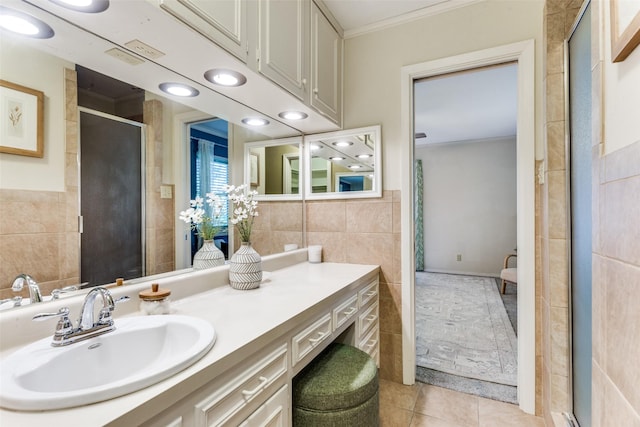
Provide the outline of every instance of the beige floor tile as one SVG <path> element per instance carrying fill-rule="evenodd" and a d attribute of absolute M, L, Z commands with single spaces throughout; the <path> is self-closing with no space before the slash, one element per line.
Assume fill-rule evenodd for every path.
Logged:
<path fill-rule="evenodd" d="M 515 405 L 482 398 L 479 398 L 479 427 L 545 427 L 544 419 L 527 414 L 522 411 Z"/>
<path fill-rule="evenodd" d="M 380 404 L 380 427 L 409 427 L 414 413 L 410 410 L 397 407 L 381 401 Z"/>
<path fill-rule="evenodd" d="M 445 421 L 451 422 L 453 426 L 470 427 L 478 427 L 478 397 L 461 393 L 450 390 L 429 385 L 423 385 L 419 392 L 414 411 L 418 414 L 427 415 Z"/>
<path fill-rule="evenodd" d="M 416 413 L 413 418 L 410 427 L 461 427 L 460 425 L 451 421 L 447 421 L 426 415 L 422 415 Z"/>
<path fill-rule="evenodd" d="M 380 402 L 399 408 L 413 411 L 421 386 L 420 382 L 410 386 L 382 379 L 380 381 Z"/>

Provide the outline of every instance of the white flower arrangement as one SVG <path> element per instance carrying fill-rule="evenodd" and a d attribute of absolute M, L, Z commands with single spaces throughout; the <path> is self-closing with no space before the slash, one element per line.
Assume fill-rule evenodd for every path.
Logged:
<path fill-rule="evenodd" d="M 258 194 L 257 191 L 245 191 L 247 185 L 243 184 L 239 186 L 227 185 L 225 189 L 229 199 L 233 204 L 232 214 L 230 220 L 231 224 L 235 225 L 240 237 L 241 242 L 250 243 L 251 234 L 254 220 L 258 215 L 257 207 L 258 203 L 253 197 Z"/>
<path fill-rule="evenodd" d="M 211 208 L 212 214 L 208 216 L 205 206 L 205 200 L 201 197 L 197 196 L 194 200 L 190 200 L 190 207 L 185 211 L 181 211 L 179 219 L 190 224 L 191 229 L 195 230 L 198 235 L 205 240 L 212 240 L 222 227 L 215 225 L 224 207 L 222 199 L 211 192 L 206 194 L 206 204 Z"/>

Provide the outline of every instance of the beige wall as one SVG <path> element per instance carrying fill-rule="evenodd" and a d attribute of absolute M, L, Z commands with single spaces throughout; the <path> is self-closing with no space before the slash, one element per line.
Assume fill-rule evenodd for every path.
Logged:
<path fill-rule="evenodd" d="M 24 45 L 24 42 L 15 42 L 13 37 L 4 34 L 0 39 L 0 79 L 41 91 L 45 93 L 44 112 L 44 158 L 38 158 L 0 153 L 0 188 L 26 190 L 64 191 L 65 181 L 65 81 L 64 68 L 74 68 L 74 65 L 63 60 Z"/>
<path fill-rule="evenodd" d="M 416 20 L 408 23 L 345 40 L 344 97 L 344 128 L 351 128 L 382 124 L 383 191 L 392 191 L 394 200 L 400 197 L 400 191 L 413 191 L 401 187 L 401 155 L 403 146 L 411 142 L 401 140 L 401 93 L 400 71 L 403 66 L 527 40 L 535 38 L 536 83 L 535 87 L 536 143 L 536 158 L 543 158 L 542 132 L 543 126 L 542 92 L 543 38 L 543 1 L 500 1 L 488 0 L 437 15 Z M 381 281 L 384 302 L 381 306 L 381 364 L 383 377 L 402 382 L 402 336 L 400 291 L 401 281 L 399 268 L 400 258 L 400 230 L 394 229 L 384 250 L 379 256 L 382 262 L 398 263 L 398 270 L 393 269 L 391 274 L 386 274 Z M 403 248 L 402 256 L 412 256 L 412 248 Z M 400 215 L 400 206 L 393 203 L 394 215 Z M 312 233 L 308 227 L 310 245 Z M 393 221 L 392 226 L 400 226 Z"/>
<path fill-rule="evenodd" d="M 640 48 L 636 48 L 624 62 L 613 64 L 610 57 L 609 2 L 600 0 L 592 3 L 593 160 L 593 326 L 592 418 L 594 427 L 621 426 L 640 426 L 640 312 L 637 305 L 640 300 L 640 119 Z"/>
<path fill-rule="evenodd" d="M 424 195 L 424 240 L 425 270 L 432 271 L 478 275 L 499 276 L 506 255 L 514 252 L 517 245 L 516 220 L 516 138 L 503 138 L 495 140 L 485 140 L 462 143 L 439 144 L 415 149 L 415 158 L 423 161 Z M 457 261 L 457 254 L 461 254 L 461 261 Z"/>

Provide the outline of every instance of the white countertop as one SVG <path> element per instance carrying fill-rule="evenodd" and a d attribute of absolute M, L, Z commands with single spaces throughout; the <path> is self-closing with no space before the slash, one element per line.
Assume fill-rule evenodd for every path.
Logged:
<path fill-rule="evenodd" d="M 190 390 L 195 390 L 213 379 L 260 348 L 265 339 L 274 339 L 309 320 L 320 312 L 326 300 L 333 300 L 365 282 L 377 277 L 379 266 L 350 264 L 328 263 L 313 264 L 303 262 L 271 272 L 269 276 L 258 289 L 247 291 L 235 290 L 228 286 L 222 286 L 171 302 L 172 314 L 192 315 L 210 321 L 216 330 L 217 338 L 214 346 L 202 359 L 174 376 L 142 390 L 103 402 L 76 408 L 42 412 L 19 412 L 0 409 L 0 426 L 95 426 L 110 425 L 134 426 L 174 404 Z M 6 356 L 8 352 L 3 351 L 2 356 Z"/>

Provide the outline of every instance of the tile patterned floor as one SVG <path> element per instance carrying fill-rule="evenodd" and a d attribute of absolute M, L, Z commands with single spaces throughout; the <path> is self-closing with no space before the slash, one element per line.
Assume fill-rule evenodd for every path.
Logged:
<path fill-rule="evenodd" d="M 380 409 L 381 427 L 545 427 L 544 419 L 524 413 L 515 405 L 491 400 L 434 386 L 426 384 L 417 383 L 412 386 L 408 386 L 385 380 L 380 380 Z"/>

